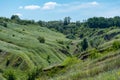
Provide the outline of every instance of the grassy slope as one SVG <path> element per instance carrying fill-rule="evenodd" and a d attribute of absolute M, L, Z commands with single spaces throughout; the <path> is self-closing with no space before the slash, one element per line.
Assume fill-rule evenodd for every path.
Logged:
<path fill-rule="evenodd" d="M 115 50 L 113 49 L 113 45 L 114 41 L 120 41 L 120 29 L 118 28 L 113 28 L 97 29 L 93 30 L 92 28 L 84 29 L 86 28 L 81 28 L 80 34 L 84 34 L 85 35 L 83 36 L 88 38 L 88 41 L 99 42 L 94 45 L 98 44 L 97 45 L 97 49 L 99 54 L 101 55 L 94 59 L 91 59 L 89 58 L 82 62 L 81 61 L 77 63 L 72 64 L 72 62 L 70 62 L 68 66 L 64 68 L 59 70 L 59 67 L 57 72 L 56 68 L 55 67 L 56 73 L 51 73 L 55 71 L 53 70 L 48 73 L 52 74 L 53 75 L 45 76 L 47 78 L 40 77 L 40 79 L 45 80 L 97 80 L 119 80 L 120 78 L 120 61 L 120 50 Z M 76 45 L 78 43 L 82 40 L 81 39 L 79 40 L 74 40 L 73 43 L 70 48 L 72 49 L 71 52 L 75 52 L 73 51 L 77 48 Z M 88 54 L 92 51 L 93 54 L 98 52 L 94 51 L 91 50 L 93 50 L 90 45 L 88 51 L 82 52 L 86 54 L 86 53 Z M 80 52 L 79 57 L 81 54 Z M 106 37 L 107 35 L 107 39 Z M 100 53 L 99 51 L 100 49 Z M 85 32 L 87 33 L 84 33 Z"/>
<path fill-rule="evenodd" d="M 2 26 L 0 26 L 0 74 L 0 78 L 2 78 L 2 72 L 6 71 L 12 68 L 17 71 L 15 71 L 16 76 L 22 79 L 26 78 L 26 73 L 28 73 L 24 71 L 30 70 L 37 66 L 37 67 L 41 67 L 41 66 L 50 68 L 48 67 L 51 65 L 60 64 L 66 57 L 66 55 L 61 52 L 60 49 L 65 49 L 66 46 L 58 43 L 57 41 L 68 41 L 68 39 L 66 39 L 64 35 L 36 25 L 20 25 L 12 23 L 8 23 L 8 27 L 6 28 Z M 83 62 L 75 63 L 74 64 L 68 63 L 71 64 L 62 69 L 58 69 L 58 73 L 56 68 L 52 70 L 54 72 L 50 72 L 49 76 L 44 75 L 44 76 L 38 78 L 38 79 L 46 80 L 50 79 L 53 80 L 96 80 L 96 78 L 99 80 L 107 80 L 111 79 L 109 77 L 120 80 L 119 79 L 119 71 L 120 71 L 119 67 L 120 63 L 119 64 L 120 55 L 120 51 L 114 50 L 111 49 L 114 41 L 120 41 L 120 29 L 118 28 L 95 29 L 94 29 L 81 27 L 78 31 L 79 33 L 76 35 L 78 36 L 83 33 L 83 37 L 87 37 L 89 44 L 91 44 L 94 46 L 89 46 L 89 51 L 88 49 L 87 55 L 91 50 L 92 52 L 92 47 L 96 47 L 97 46 L 98 51 L 102 49 L 101 55 L 99 58 L 91 60 L 89 58 Z M 72 44 L 70 46 L 70 53 L 74 55 L 75 50 L 77 49 L 76 45 L 82 41 L 82 39 L 76 39 L 78 40 L 73 40 Z M 40 36 L 41 36 L 45 38 L 46 42 L 45 43 L 41 43 L 36 39 Z M 81 52 L 77 52 L 76 50 L 77 55 L 81 57 Z M 50 57 L 49 61 L 51 62 L 50 64 L 47 60 L 48 55 Z M 115 73 L 115 75 L 111 75 L 111 73 Z M 7 62 L 9 62 L 9 63 L 6 67 Z M 22 76 L 24 77 L 19 77 Z"/>
<path fill-rule="evenodd" d="M 51 80 L 97 80 L 95 79 L 100 80 L 118 80 L 120 79 L 119 75 L 120 77 L 120 66 L 119 68 L 120 64 L 120 50 L 115 51 L 109 52 L 109 54 L 107 54 L 99 58 L 92 60 L 89 59 L 84 62 L 81 62 L 76 64 L 70 65 L 64 69 L 56 75 L 55 73 L 54 76 L 55 77 L 50 77 L 47 79 L 46 80 L 50 79 Z"/>
<path fill-rule="evenodd" d="M 5 69 L 13 68 L 19 70 L 29 70 L 35 67 L 35 66 L 42 67 L 40 66 L 44 67 L 55 64 L 58 64 L 62 62 L 66 57 L 67 56 L 58 49 L 64 49 L 64 46 L 56 42 L 58 41 L 55 40 L 60 40 L 67 41 L 67 40 L 64 35 L 60 34 L 61 33 L 54 32 L 46 28 L 41 27 L 36 25 L 20 25 L 12 23 L 8 23 L 8 27 L 6 28 L 2 26 L 0 26 L 0 60 L 0 70 L 1 68 L 4 72 Z M 36 39 L 40 36 L 45 38 L 45 43 L 41 43 Z M 49 59 L 50 63 L 48 63 L 47 58 L 49 55 Z M 8 65 L 6 67 L 6 65 L 8 61 Z"/>

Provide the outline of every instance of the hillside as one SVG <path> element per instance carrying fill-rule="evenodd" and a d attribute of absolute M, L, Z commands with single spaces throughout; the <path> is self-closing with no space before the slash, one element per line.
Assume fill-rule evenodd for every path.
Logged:
<path fill-rule="evenodd" d="M 95 79 L 102 80 L 119 80 L 120 62 L 119 63 L 120 53 L 120 26 L 115 26 L 119 23 L 116 23 L 114 27 L 114 25 L 108 27 L 102 27 L 103 23 L 99 17 L 98 20 L 100 21 L 95 21 L 96 18 L 92 18 L 93 22 L 92 23 L 93 27 L 90 26 L 90 23 L 88 26 L 88 22 L 81 22 L 83 23 L 78 22 L 60 23 L 62 24 L 58 23 L 61 21 L 41 22 L 43 21 L 35 22 L 31 20 L 22 20 L 18 18 L 19 17 L 14 15 L 15 18 L 11 19 L 5 18 L 0 17 L 0 72 L 0 79 L 3 80 L 97 80 Z M 100 27 L 96 27 L 99 23 Z M 117 22 L 115 21 L 117 20 L 114 21 L 114 17 L 112 22 Z M 106 25 L 110 23 L 108 22 L 107 21 Z M 104 20 L 108 20 L 107 18 Z M 110 74 L 115 74 L 113 75 Z"/>
<path fill-rule="evenodd" d="M 119 75 L 120 64 L 119 60 L 120 52 L 120 28 L 115 27 L 107 28 L 90 28 L 80 27 L 78 33 L 79 31 L 79 35 L 83 34 L 85 36 L 81 39 L 79 39 L 73 40 L 72 44 L 70 46 L 70 50 L 73 56 L 77 56 L 75 57 L 71 57 L 66 59 L 61 65 L 57 66 L 55 66 L 45 69 L 45 73 L 44 71 L 43 74 L 40 78 L 40 79 L 47 80 L 97 80 L 118 80 L 120 79 Z M 88 48 L 84 51 L 82 50 L 82 46 L 81 41 L 82 43 L 84 38 L 87 38 L 88 46 Z M 44 74 L 44 78 L 43 76 Z"/>
<path fill-rule="evenodd" d="M 45 67 L 56 64 L 60 64 L 66 57 L 66 55 L 70 55 L 69 54 L 69 52 L 66 54 L 65 55 L 64 51 L 67 51 L 66 45 L 62 45 L 58 42 L 60 41 L 64 41 L 69 42 L 69 40 L 65 38 L 66 37 L 62 34 L 55 32 L 52 31 L 46 28 L 41 27 L 37 25 L 21 25 L 14 23 L 9 23 L 8 21 L 7 26 L 8 27 L 0 26 L 0 69 L 1 73 L 3 73 L 9 69 L 13 69 L 23 71 L 28 71 L 33 69 L 36 67 Z M 38 38 L 39 37 L 44 38 L 45 40 L 45 42 L 43 43 L 40 42 Z M 20 75 L 17 76 L 21 77 Z M 20 74 L 22 74 L 21 71 Z"/>

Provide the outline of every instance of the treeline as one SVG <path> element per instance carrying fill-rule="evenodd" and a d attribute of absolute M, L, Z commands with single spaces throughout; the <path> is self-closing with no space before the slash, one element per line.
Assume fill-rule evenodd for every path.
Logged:
<path fill-rule="evenodd" d="M 46 27 L 53 30 L 58 31 L 66 35 L 67 38 L 73 39 L 76 37 L 74 36 L 76 33 L 76 31 L 81 25 L 80 21 L 72 22 L 71 23 L 71 18 L 70 17 L 66 17 L 62 20 L 56 21 L 47 21 L 49 22 L 41 21 L 36 22 L 41 26 Z"/>
<path fill-rule="evenodd" d="M 64 33 L 64 31 L 60 29 L 70 28 L 73 27 L 71 28 L 77 27 L 81 27 L 79 26 L 84 25 L 84 27 L 97 28 L 106 28 L 114 26 L 119 27 L 120 27 L 120 17 L 118 16 L 116 16 L 112 18 L 98 17 L 89 18 L 86 20 L 84 20 L 84 22 L 77 21 L 75 22 L 71 22 L 71 18 L 70 17 L 66 17 L 62 20 L 54 21 L 48 21 L 48 22 L 40 20 L 36 22 L 33 20 L 23 20 L 19 18 L 20 17 L 16 15 L 12 15 L 10 19 L 5 17 L 0 17 L 0 23 L 5 22 L 14 22 L 22 25 L 33 24 L 37 24 L 43 27 L 46 27 L 54 29 L 61 32 L 63 31 Z"/>
<path fill-rule="evenodd" d="M 53 30 L 58 31 L 66 35 L 67 38 L 74 39 L 76 34 L 78 34 L 77 31 L 81 26 L 91 28 L 108 28 L 113 26 L 120 27 L 120 17 L 118 16 L 116 16 L 112 18 L 96 17 L 90 18 L 86 20 L 85 20 L 82 22 L 78 21 L 74 22 L 71 22 L 71 18 L 70 17 L 66 17 L 62 20 L 54 21 L 48 21 L 48 22 L 40 20 L 36 22 L 33 20 L 23 20 L 19 18 L 20 17 L 16 15 L 12 15 L 10 19 L 9 18 L 1 17 L 0 18 L 0 25 L 5 26 L 3 27 L 7 27 L 6 21 L 7 22 L 12 22 L 22 25 L 30 25 L 28 24 L 40 25 L 42 27 L 46 27 Z"/>
<path fill-rule="evenodd" d="M 33 20 L 23 20 L 19 18 L 20 17 L 16 15 L 12 15 L 11 18 L 1 17 L 0 18 L 0 24 L 6 23 L 7 22 L 11 22 L 16 23 L 22 25 L 32 24 L 36 24 L 37 23 Z"/>
<path fill-rule="evenodd" d="M 66 35 L 67 38 L 74 39 L 75 37 L 75 35 L 79 34 L 78 29 L 81 27 L 96 28 L 105 28 L 114 27 L 112 26 L 120 27 L 120 17 L 118 16 L 116 16 L 112 18 L 97 17 L 90 18 L 86 20 L 83 22 L 78 21 L 74 22 L 71 22 L 71 18 L 70 17 L 66 17 L 62 20 L 56 21 L 47 21 L 49 22 L 42 21 L 38 21 L 38 24 L 41 26 L 49 28 L 53 30 L 54 30 L 58 31 Z"/>
<path fill-rule="evenodd" d="M 120 17 L 118 16 L 113 17 L 115 18 L 111 18 L 97 17 L 89 18 L 84 24 L 89 27 L 92 28 L 106 28 L 114 26 L 119 27 L 120 27 Z"/>

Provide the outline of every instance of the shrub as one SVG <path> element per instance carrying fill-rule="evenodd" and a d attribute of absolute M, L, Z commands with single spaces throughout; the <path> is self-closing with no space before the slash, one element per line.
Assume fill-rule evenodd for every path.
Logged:
<path fill-rule="evenodd" d="M 47 58 L 47 62 L 50 64 L 51 64 L 50 57 L 48 54 Z"/>
<path fill-rule="evenodd" d="M 28 72 L 28 76 L 27 80 L 36 80 L 36 77 L 41 74 L 39 73 L 42 73 L 42 68 L 36 68 L 33 70 L 29 73 Z"/>
<path fill-rule="evenodd" d="M 15 37 L 14 33 L 12 36 Z"/>
<path fill-rule="evenodd" d="M 65 66 L 71 65 L 74 64 L 78 63 L 82 60 L 80 60 L 76 57 L 67 57 L 62 64 Z"/>
<path fill-rule="evenodd" d="M 75 36 L 72 34 L 70 34 L 66 36 L 66 38 L 71 39 L 75 39 Z"/>
<path fill-rule="evenodd" d="M 57 40 L 56 39 L 57 43 L 62 44 L 64 44 L 64 41 L 62 40 Z"/>
<path fill-rule="evenodd" d="M 88 42 L 86 38 L 81 42 L 82 50 L 84 50 L 85 51 L 88 47 Z"/>
<path fill-rule="evenodd" d="M 95 49 L 94 49 L 90 51 L 90 55 L 89 58 L 91 59 L 95 59 L 101 56 L 101 54 Z"/>
<path fill-rule="evenodd" d="M 44 37 L 40 37 L 40 36 L 36 39 L 38 39 L 40 43 L 45 43 L 45 38 Z"/>
<path fill-rule="evenodd" d="M 25 31 L 25 29 L 22 29 L 22 31 Z"/>
<path fill-rule="evenodd" d="M 10 64 L 10 60 L 8 59 L 7 58 L 6 66 L 8 66 Z"/>
<path fill-rule="evenodd" d="M 0 25 L 6 27 L 7 27 L 7 23 L 3 22 L 0 22 Z"/>
<path fill-rule="evenodd" d="M 16 80 L 18 78 L 16 78 L 14 70 L 10 70 L 6 71 L 3 75 L 7 80 Z"/>
<path fill-rule="evenodd" d="M 120 42 L 119 41 L 115 41 L 113 44 L 113 49 L 118 50 L 116 49 L 120 49 Z"/>

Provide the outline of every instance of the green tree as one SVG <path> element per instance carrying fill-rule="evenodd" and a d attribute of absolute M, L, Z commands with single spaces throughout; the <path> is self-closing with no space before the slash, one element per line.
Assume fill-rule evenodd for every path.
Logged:
<path fill-rule="evenodd" d="M 116 26 L 120 27 L 120 17 L 118 16 L 116 16 L 113 18 L 114 22 L 114 26 Z"/>
<path fill-rule="evenodd" d="M 85 51 L 88 47 L 88 42 L 86 38 L 81 42 L 82 50 L 84 50 Z"/>
<path fill-rule="evenodd" d="M 12 15 L 11 18 L 11 20 L 16 20 L 16 21 L 20 20 L 19 16 L 17 15 Z"/>
<path fill-rule="evenodd" d="M 80 21 L 76 21 L 76 26 L 80 26 L 81 25 Z"/>
<path fill-rule="evenodd" d="M 40 36 L 36 39 L 38 39 L 40 43 L 45 43 L 45 38 L 44 37 L 40 37 Z"/>
<path fill-rule="evenodd" d="M 71 18 L 69 17 L 65 17 L 64 20 L 64 25 L 66 25 L 70 24 L 70 22 Z"/>

